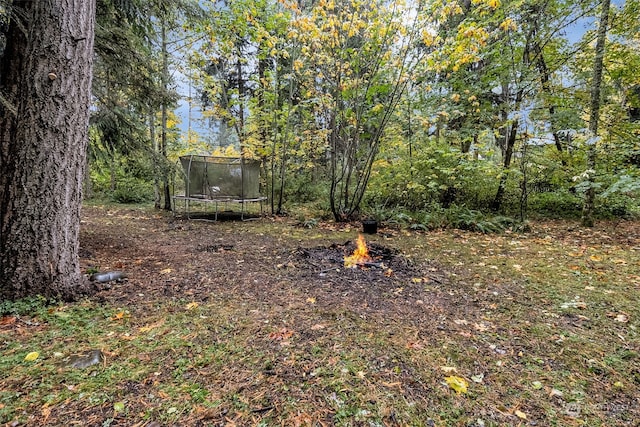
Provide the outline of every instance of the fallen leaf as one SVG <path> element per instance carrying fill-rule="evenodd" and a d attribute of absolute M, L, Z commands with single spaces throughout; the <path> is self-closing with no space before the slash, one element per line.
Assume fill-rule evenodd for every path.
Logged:
<path fill-rule="evenodd" d="M 554 388 L 554 390 L 553 388 L 549 394 L 549 397 L 561 397 L 563 396 L 563 392 Z"/>
<path fill-rule="evenodd" d="M 464 378 L 456 376 L 450 376 L 445 378 L 446 383 L 455 391 L 459 394 L 463 394 L 467 392 L 468 382 Z"/>
<path fill-rule="evenodd" d="M 614 319 L 616 321 L 622 323 L 628 323 L 629 319 L 629 316 L 625 313 L 617 313 L 609 312 L 611 313 L 607 313 L 607 316 Z"/>
<path fill-rule="evenodd" d="M 515 410 L 514 414 L 519 418 L 525 420 L 527 419 L 527 415 L 521 411 L 519 410 Z"/>
<path fill-rule="evenodd" d="M 162 270 L 161 269 L 160 274 L 166 275 L 164 274 L 168 274 L 172 272 L 172 269 L 171 268 L 167 268 Z"/>
<path fill-rule="evenodd" d="M 448 373 L 458 372 L 456 367 L 442 366 L 440 368 L 443 372 Z"/>
<path fill-rule="evenodd" d="M 532 387 L 537 390 L 544 388 L 542 382 L 538 381 L 533 381 L 532 383 Z"/>
<path fill-rule="evenodd" d="M 382 382 L 382 385 L 389 388 L 395 387 L 399 387 L 401 386 L 401 382 Z"/>
<path fill-rule="evenodd" d="M 26 361 L 35 361 L 39 356 L 39 352 L 31 352 L 27 354 L 24 359 Z"/>
<path fill-rule="evenodd" d="M 326 325 L 322 324 L 315 324 L 309 329 L 314 330 L 320 330 L 326 328 Z"/>
<path fill-rule="evenodd" d="M 5 316 L 0 319 L 0 325 L 3 326 L 12 324 L 16 322 L 17 318 L 14 316 Z"/>
<path fill-rule="evenodd" d="M 139 332 L 147 332 L 164 324 L 164 320 L 160 320 L 160 321 L 154 323 L 143 327 L 139 328 Z"/>
<path fill-rule="evenodd" d="M 509 416 L 511 415 L 510 411 L 505 406 L 501 405 L 500 405 L 495 408 L 498 412 L 502 414 L 502 415 Z"/>
<path fill-rule="evenodd" d="M 589 257 L 591 261 L 593 261 L 597 262 L 602 261 L 602 257 L 596 255 L 592 255 Z"/>
<path fill-rule="evenodd" d="M 187 310 L 192 310 L 198 307 L 199 305 L 199 303 L 197 302 L 192 302 L 186 305 L 186 307 Z"/>
<path fill-rule="evenodd" d="M 314 297 L 309 297 L 306 299 L 306 303 L 307 302 L 311 304 L 315 304 L 316 302 L 316 298 Z"/>
<path fill-rule="evenodd" d="M 125 408 L 125 406 L 124 402 L 115 402 L 113 406 L 115 412 L 124 412 Z"/>
<path fill-rule="evenodd" d="M 279 330 L 280 331 L 269 333 L 269 338 L 273 340 L 284 340 L 288 339 L 292 337 L 294 333 L 293 331 L 286 328 L 283 328 Z"/>
<path fill-rule="evenodd" d="M 475 329 L 480 332 L 486 332 L 488 329 L 489 331 L 489 326 L 488 326 L 482 322 L 480 323 L 474 323 L 474 329 Z"/>
<path fill-rule="evenodd" d="M 418 350 L 423 349 L 423 345 L 419 342 L 408 342 L 406 346 L 410 349 L 414 349 Z"/>
<path fill-rule="evenodd" d="M 473 382 L 478 383 L 482 383 L 484 378 L 484 374 L 480 373 L 480 374 L 472 376 L 471 378 Z"/>
<path fill-rule="evenodd" d="M 125 313 L 124 311 L 120 311 L 111 317 L 111 320 L 120 320 L 124 318 Z"/>

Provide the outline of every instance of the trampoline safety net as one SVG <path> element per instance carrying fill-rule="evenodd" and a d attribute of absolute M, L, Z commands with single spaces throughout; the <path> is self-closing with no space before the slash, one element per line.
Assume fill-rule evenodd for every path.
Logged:
<path fill-rule="evenodd" d="M 260 178 L 260 161 L 249 159 L 193 155 L 179 157 L 184 172 L 185 184 L 185 196 L 191 198 L 214 199 L 236 199 L 240 200 L 260 198 L 259 188 Z"/>

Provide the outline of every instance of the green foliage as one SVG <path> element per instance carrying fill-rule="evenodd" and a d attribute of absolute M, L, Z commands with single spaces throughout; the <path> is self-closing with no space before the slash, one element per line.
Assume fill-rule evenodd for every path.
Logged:
<path fill-rule="evenodd" d="M 327 198 L 327 183 L 322 180 L 316 179 L 311 174 L 299 169 L 299 173 L 291 175 L 286 183 L 285 192 L 288 200 L 294 203 L 302 203 L 313 202 Z"/>
<path fill-rule="evenodd" d="M 445 217 L 450 227 L 464 230 L 475 231 L 483 233 L 489 233 L 500 232 L 505 230 L 517 223 L 514 219 L 504 216 L 496 216 L 488 215 L 476 210 L 469 209 L 463 206 L 454 206 L 445 211 Z"/>
<path fill-rule="evenodd" d="M 368 206 L 384 205 L 389 206 L 397 206 L 416 211 L 422 210 L 437 205 L 463 204 L 476 208 L 487 207 L 495 189 L 496 179 L 499 169 L 493 162 L 485 160 L 477 160 L 446 144 L 431 143 L 426 141 L 414 149 L 415 153 L 409 156 L 408 151 L 404 146 L 383 153 L 383 158 L 375 164 L 367 196 Z"/>
<path fill-rule="evenodd" d="M 140 203 L 149 201 L 153 199 L 153 188 L 151 184 L 139 179 L 127 177 L 119 182 L 117 188 L 111 195 L 113 200 L 120 203 Z"/>
<path fill-rule="evenodd" d="M 6 300 L 0 301 L 0 316 L 5 315 L 21 315 L 19 316 L 31 315 L 43 309 L 49 302 L 42 296 L 34 296 L 32 297 L 27 297 L 23 299 L 12 301 Z"/>
<path fill-rule="evenodd" d="M 574 192 L 573 193 L 567 190 L 560 189 L 552 192 L 535 193 L 529 196 L 529 211 L 538 216 L 549 218 L 579 218 L 581 214 L 582 198 Z"/>
<path fill-rule="evenodd" d="M 625 195 L 636 196 L 640 194 L 640 180 L 638 177 L 634 177 L 627 174 L 624 174 L 616 179 L 602 194 L 601 196 L 605 198 L 618 194 L 619 195 Z"/>
<path fill-rule="evenodd" d="M 495 233 L 517 228 L 519 224 L 512 218 L 505 216 L 487 214 L 477 210 L 470 209 L 461 205 L 453 205 L 448 208 L 443 208 L 438 205 L 432 205 L 428 209 L 419 211 L 405 211 L 394 212 L 390 210 L 384 212 L 379 210 L 376 219 L 389 225 L 393 225 L 417 231 L 424 231 L 440 229 L 456 229 L 472 231 L 483 233 Z"/>

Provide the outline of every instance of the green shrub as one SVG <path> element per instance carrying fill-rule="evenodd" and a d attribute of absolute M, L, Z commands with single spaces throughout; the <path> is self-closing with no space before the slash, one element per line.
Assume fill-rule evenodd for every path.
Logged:
<path fill-rule="evenodd" d="M 117 189 L 111 194 L 112 200 L 121 203 L 141 203 L 153 200 L 153 188 L 150 183 L 134 178 L 126 178 L 117 183 Z"/>
<path fill-rule="evenodd" d="M 430 210 L 433 205 L 449 206 L 455 204 L 461 204 L 481 209 L 487 207 L 495 194 L 500 166 L 490 160 L 476 159 L 467 153 L 461 153 L 460 150 L 445 143 L 436 143 L 432 141 L 423 141 L 423 146 L 417 148 L 411 158 L 404 153 L 389 152 L 383 154 L 374 166 L 366 196 L 367 206 L 398 206 L 414 211 Z"/>
<path fill-rule="evenodd" d="M 0 316 L 5 315 L 32 315 L 47 305 L 48 303 L 47 299 L 41 296 L 31 296 L 33 297 L 28 297 L 14 301 L 10 301 L 6 300 L 0 301 Z"/>
<path fill-rule="evenodd" d="M 530 215 L 549 218 L 570 218 L 574 219 L 580 217 L 583 203 L 582 199 L 579 195 L 574 194 L 567 190 L 557 190 L 559 191 L 533 194 L 528 197 L 528 208 Z"/>
<path fill-rule="evenodd" d="M 463 206 L 453 206 L 449 209 L 445 211 L 448 227 L 484 233 L 492 233 L 501 232 L 517 224 L 517 221 L 507 216 L 495 215 L 489 215 L 477 210 L 469 209 Z"/>

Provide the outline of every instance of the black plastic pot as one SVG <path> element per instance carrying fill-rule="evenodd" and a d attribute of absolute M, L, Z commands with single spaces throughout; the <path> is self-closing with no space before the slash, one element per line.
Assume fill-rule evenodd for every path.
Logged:
<path fill-rule="evenodd" d="M 376 234 L 377 230 L 378 224 L 376 220 L 363 220 L 362 223 L 363 229 L 363 233 L 368 234 Z"/>

